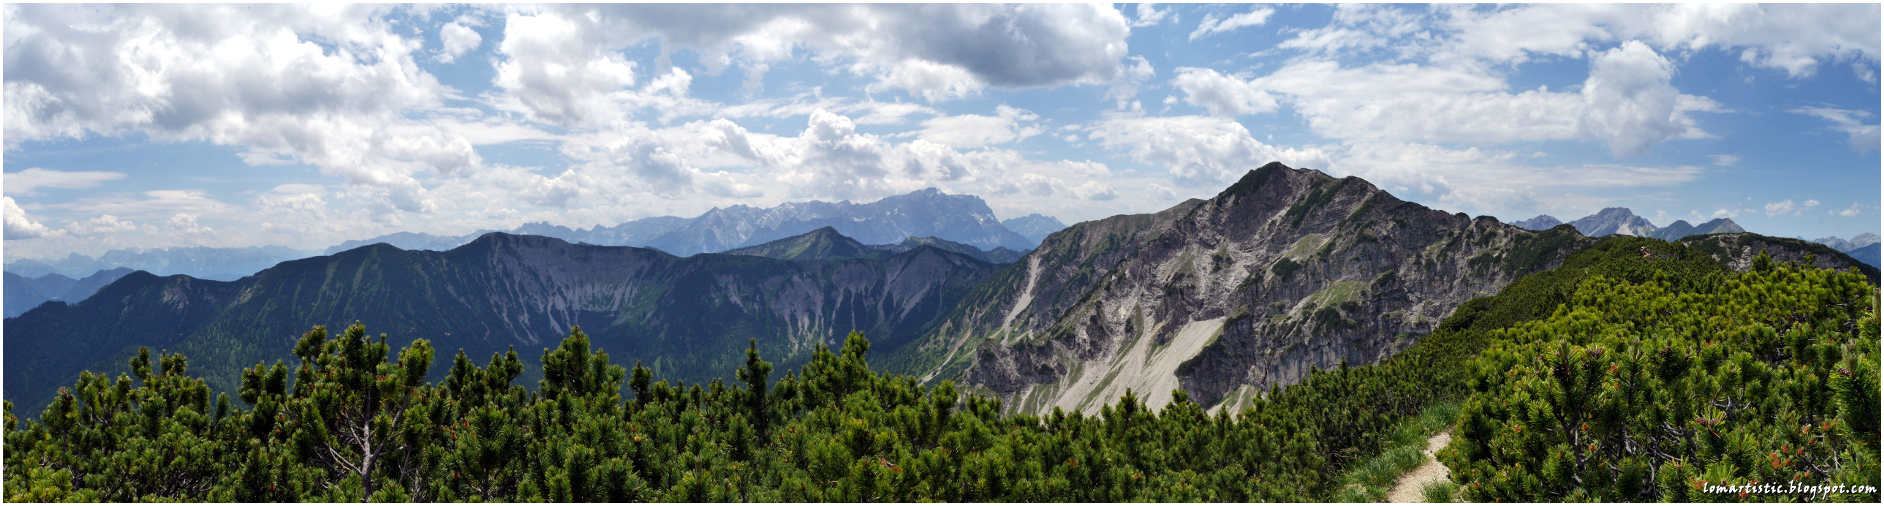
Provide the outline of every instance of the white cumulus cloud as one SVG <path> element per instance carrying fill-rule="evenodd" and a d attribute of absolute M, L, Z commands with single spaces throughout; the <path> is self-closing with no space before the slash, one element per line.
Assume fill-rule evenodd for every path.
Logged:
<path fill-rule="evenodd" d="M 1214 115 L 1223 116 L 1235 116 L 1270 112 L 1276 110 L 1278 103 L 1268 92 L 1250 85 L 1248 81 L 1221 74 L 1212 69 L 1187 67 L 1177 69 L 1178 74 L 1171 83 L 1186 93 L 1184 101 L 1189 104 L 1204 107 Z"/>
<path fill-rule="evenodd" d="M 65 228 L 66 233 L 81 236 L 104 235 L 137 230 L 137 226 L 131 222 L 121 220 L 110 214 L 106 214 L 87 220 L 68 224 Z"/>
<path fill-rule="evenodd" d="M 13 5 L 6 5 L 6 130 L 10 148 L 19 142 L 142 132 L 157 141 L 200 140 L 241 149 L 244 161 L 261 166 L 301 161 L 390 197 L 379 202 L 386 208 L 422 212 L 423 189 L 413 175 L 428 171 L 446 173 L 476 167 L 482 163 L 463 136 L 413 118 L 410 113 L 439 109 L 449 91 L 413 61 L 423 41 L 398 34 L 382 19 L 396 7 L 291 5 Z"/>
<path fill-rule="evenodd" d="M 1298 59 L 1270 74 L 1249 79 L 1243 86 L 1279 95 L 1307 120 L 1309 127 L 1324 136 L 1351 141 L 1435 142 L 1482 146 L 1537 140 L 1588 139 L 1605 141 L 1617 155 L 1638 154 L 1650 145 L 1673 138 L 1707 138 L 1688 112 L 1718 110 L 1713 100 L 1679 93 L 1667 82 L 1673 72 L 1667 60 L 1643 44 L 1633 42 L 1596 56 L 1592 62 L 1590 75 L 1578 92 L 1556 92 L 1543 88 L 1511 93 L 1502 77 L 1480 68 L 1381 63 L 1345 68 L 1333 60 Z M 1236 86 L 1237 78 L 1227 76 L 1225 86 Z"/>
<path fill-rule="evenodd" d="M 1542 55 L 1579 57 L 1591 51 L 1594 43 L 1639 39 L 1665 51 L 1689 52 L 1717 47 L 1740 55 L 1741 60 L 1753 66 L 1781 70 L 1791 77 L 1811 76 L 1822 63 L 1860 57 L 1876 63 L 1879 57 L 1878 4 L 1752 4 L 1682 3 L 1657 5 L 1593 4 L 1553 4 L 1521 5 L 1487 10 L 1458 5 L 1438 9 L 1441 19 L 1434 23 L 1444 28 L 1447 35 L 1431 49 L 1438 60 L 1480 59 L 1498 62 L 1521 63 Z"/>
<path fill-rule="evenodd" d="M 1202 116 L 1146 117 L 1128 114 L 1111 114 L 1096 123 L 1088 136 L 1108 148 L 1122 150 L 1141 163 L 1164 168 L 1180 182 L 1192 186 L 1215 185 L 1233 181 L 1244 173 L 1273 161 L 1280 161 L 1293 167 L 1328 168 L 1330 157 L 1316 148 L 1280 148 L 1255 140 L 1244 126 L 1227 118 Z"/>
<path fill-rule="evenodd" d="M 4 202 L 4 240 L 30 239 L 42 237 L 52 233 L 47 227 L 30 219 L 22 208 L 10 197 L 0 197 Z"/>
<path fill-rule="evenodd" d="M 1135 6 L 1135 12 L 1137 19 L 1132 22 L 1132 27 L 1139 27 L 1154 26 L 1163 22 L 1168 18 L 1176 22 L 1177 18 L 1171 9 L 1158 9 L 1154 3 L 1140 3 Z"/>
<path fill-rule="evenodd" d="M 1016 142 L 1041 133 L 1045 130 L 1038 124 L 1039 116 L 1033 112 L 1004 105 L 999 105 L 993 116 L 967 114 L 952 116 L 940 116 L 926 120 L 922 123 L 923 129 L 916 134 L 922 139 L 957 148 L 970 148 Z"/>
<path fill-rule="evenodd" d="M 452 22 L 441 27 L 439 36 L 443 45 L 442 50 L 436 58 L 439 62 L 449 63 L 467 52 L 480 46 L 482 42 L 482 36 L 469 27 L 457 22 Z"/>
<path fill-rule="evenodd" d="M 623 47 L 658 38 L 664 52 L 684 48 L 700 52 L 711 73 L 733 64 L 762 75 L 775 62 L 798 58 L 802 49 L 819 63 L 857 75 L 876 77 L 879 86 L 902 89 L 933 102 L 972 95 L 987 86 L 1021 87 L 1110 82 L 1120 71 L 1130 27 L 1125 17 L 1111 6 L 1074 4 L 844 5 L 756 5 L 720 6 L 644 5 L 563 5 L 526 8 L 512 14 L 503 45 L 511 45 L 510 38 L 550 41 L 533 48 L 505 49 L 508 65 L 534 65 L 532 58 L 571 68 L 605 61 Z M 552 81 L 523 79 L 511 93 L 525 95 L 565 88 Z M 534 74 L 548 76 L 559 71 L 548 67 Z"/>

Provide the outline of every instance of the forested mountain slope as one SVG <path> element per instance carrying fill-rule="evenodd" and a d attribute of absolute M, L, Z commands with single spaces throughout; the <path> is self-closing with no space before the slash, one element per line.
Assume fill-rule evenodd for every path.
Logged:
<path fill-rule="evenodd" d="M 748 256 L 711 254 L 680 258 L 653 249 L 575 245 L 551 238 L 494 233 L 447 252 L 407 251 L 381 244 L 322 257 L 287 262 L 237 282 L 211 282 L 180 276 L 129 275 L 79 305 L 50 305 L 6 321 L 6 396 L 31 412 L 42 406 L 57 385 L 69 384 L 82 369 L 115 374 L 139 346 L 184 352 L 217 391 L 234 391 L 239 366 L 288 357 L 295 339 L 316 324 L 339 328 L 356 321 L 372 323 L 397 341 L 426 337 L 444 351 L 462 349 L 476 357 L 515 348 L 529 354 L 551 345 L 579 324 L 611 351 L 644 358 L 664 377 L 696 383 L 725 375 L 748 339 L 758 339 L 762 350 L 789 367 L 804 362 L 815 344 L 834 344 L 853 329 L 878 335 L 879 351 L 889 353 L 919 335 L 972 286 L 995 271 L 994 265 L 932 247 L 922 246 L 883 259 L 795 262 Z M 525 371 L 525 379 L 539 378 L 540 370 Z"/>

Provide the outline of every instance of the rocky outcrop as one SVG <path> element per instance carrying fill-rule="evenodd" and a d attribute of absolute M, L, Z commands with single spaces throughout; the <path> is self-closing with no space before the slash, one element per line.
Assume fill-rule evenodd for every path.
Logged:
<path fill-rule="evenodd" d="M 1570 222 L 1581 233 L 1590 237 L 1600 237 L 1613 234 L 1643 237 L 1648 237 L 1659 228 L 1650 222 L 1632 213 L 1628 208 L 1613 207 L 1604 209 L 1595 214 Z"/>
<path fill-rule="evenodd" d="M 1131 389 L 1154 408 L 1170 401 L 1173 388 L 1214 409 L 1234 409 L 1271 386 L 1294 383 L 1313 369 L 1375 363 L 1417 342 L 1463 301 L 1492 294 L 1519 276 L 1559 265 L 1567 254 L 1592 241 L 1566 226 L 1536 233 L 1483 216 L 1475 219 L 1405 202 L 1359 178 L 1336 179 L 1319 172 L 1271 164 L 1249 174 L 1214 198 L 1160 213 L 1170 222 L 1147 219 L 1131 233 L 1110 234 L 1102 241 L 1117 260 L 1088 255 L 1084 262 L 1060 253 L 1089 231 L 1085 222 L 1048 238 L 1041 248 L 1002 272 L 990 284 L 1004 283 L 976 313 L 949 318 L 923 346 L 968 342 L 974 351 L 956 378 L 1004 398 L 1009 411 L 1043 413 L 1054 408 L 1092 412 Z"/>
<path fill-rule="evenodd" d="M 1739 233 L 1690 237 L 1678 242 L 1709 254 L 1729 268 L 1743 272 L 1750 269 L 1755 258 L 1763 251 L 1775 262 L 1796 262 L 1805 260 L 1809 256 L 1813 257 L 1812 265 L 1821 268 L 1843 270 L 1856 268 L 1874 283 L 1879 283 L 1879 269 L 1825 245 L 1796 239 L 1772 237 L 1749 233 Z"/>
<path fill-rule="evenodd" d="M 1146 240 L 1161 233 L 1203 201 L 1192 199 L 1159 213 L 1116 216 L 1077 224 L 1045 237 L 1040 246 L 972 289 L 942 322 L 914 348 L 888 358 L 884 363 L 889 370 L 918 376 L 925 381 L 956 376 L 973 361 L 977 349 L 989 341 L 1002 344 L 1025 342 L 1047 331 L 1067 309 L 1078 303 L 1115 265 L 1136 253 Z"/>

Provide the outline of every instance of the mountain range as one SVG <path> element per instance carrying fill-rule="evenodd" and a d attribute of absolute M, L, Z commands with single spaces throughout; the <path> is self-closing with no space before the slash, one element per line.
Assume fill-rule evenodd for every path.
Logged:
<path fill-rule="evenodd" d="M 1666 227 L 1657 227 L 1646 219 L 1636 215 L 1629 208 L 1613 207 L 1568 223 L 1585 236 L 1600 237 L 1614 234 L 1630 236 L 1648 237 L 1670 241 L 1675 241 L 1691 235 L 1742 233 L 1746 231 L 1729 218 L 1719 218 L 1695 226 L 1684 220 L 1678 220 Z M 1540 215 L 1533 218 L 1512 223 L 1520 228 L 1537 231 L 1550 229 L 1564 223 L 1550 215 Z"/>
<path fill-rule="evenodd" d="M 1878 234 L 1870 233 L 1862 233 L 1848 240 L 1839 238 L 1834 236 L 1830 236 L 1814 240 L 1812 242 L 1820 243 L 1839 251 L 1849 252 L 1863 247 L 1880 243 L 1880 238 Z"/>
<path fill-rule="evenodd" d="M 747 255 L 709 254 L 679 257 L 649 248 L 573 245 L 556 238 L 490 233 L 448 252 L 410 251 L 379 243 L 327 256 L 288 261 L 232 283 L 133 272 L 78 304 L 45 304 L 5 323 L 6 397 L 33 414 L 59 385 L 72 383 L 79 370 L 114 371 L 140 346 L 184 352 L 215 389 L 234 391 L 241 367 L 286 356 L 298 337 L 316 323 L 337 329 L 358 320 L 402 343 L 423 336 L 446 354 L 458 349 L 477 359 L 515 347 L 527 354 L 555 343 L 579 325 L 597 345 L 621 356 L 644 358 L 660 376 L 701 383 L 735 368 L 749 338 L 784 369 L 807 361 L 815 344 L 834 345 L 853 329 L 868 333 L 884 354 L 917 337 L 971 287 L 997 270 L 995 265 L 926 244 L 879 259 L 787 261 Z M 531 385 L 542 372 L 525 374 Z"/>
<path fill-rule="evenodd" d="M 281 246 L 239 248 L 185 247 L 154 249 L 113 249 L 96 258 L 75 253 L 59 260 L 41 260 L 27 259 L 10 262 L 5 265 L 5 271 L 29 278 L 37 278 L 49 274 L 57 274 L 70 278 L 84 278 L 101 271 L 122 268 L 145 271 L 160 275 L 183 274 L 201 279 L 234 280 L 274 265 L 282 261 L 309 257 L 315 254 L 311 251 L 297 250 Z"/>
<path fill-rule="evenodd" d="M 713 209 L 695 218 L 664 216 L 645 218 L 615 225 L 577 229 L 541 222 L 527 223 L 510 230 L 510 234 L 554 237 L 568 242 L 598 245 L 652 247 L 683 256 L 751 246 L 827 227 L 870 244 L 897 244 L 911 237 L 931 237 L 978 248 L 970 255 L 999 263 L 1035 246 L 1044 235 L 1066 227 L 1056 219 L 1038 213 L 1006 221 L 1026 230 L 1026 236 L 1008 229 L 978 196 L 949 195 L 932 188 L 864 204 L 811 202 L 788 203 L 770 208 L 739 206 Z M 186 248 L 112 250 L 97 258 L 73 253 L 62 259 L 28 259 L 9 262 L 4 270 L 30 279 L 55 273 L 68 278 L 82 278 L 104 270 L 125 267 L 161 275 L 182 274 L 201 279 L 232 281 L 285 261 L 315 256 L 315 252 L 276 246 L 237 248 L 190 247 Z M 457 236 L 402 232 L 361 240 L 347 240 L 320 253 L 330 255 L 372 244 L 386 243 L 402 249 L 444 251 L 460 246 L 494 230 L 484 230 Z"/>
<path fill-rule="evenodd" d="M 788 203 L 766 209 L 741 205 L 712 209 L 694 219 L 665 216 L 645 218 L 614 226 L 577 229 L 537 222 L 524 224 L 509 233 L 552 237 L 571 242 L 597 245 L 650 247 L 681 256 L 719 252 L 766 243 L 827 227 L 865 244 L 897 244 L 910 237 L 933 237 L 991 251 L 1002 248 L 1020 252 L 1033 248 L 1039 241 L 1007 229 L 981 198 L 970 195 L 950 195 L 931 188 L 863 204 L 815 201 Z M 445 250 L 466 243 L 488 231 L 454 237 L 405 232 L 363 240 L 352 240 L 328 249 L 327 254 L 381 242 L 407 249 Z M 1040 236 L 1065 227 L 1056 219 L 1036 214 L 1008 221 Z"/>
<path fill-rule="evenodd" d="M 924 246 L 931 246 L 993 264 L 1010 264 L 1023 254 L 1000 246 L 992 251 L 984 251 L 973 246 L 931 237 L 910 237 L 897 244 L 877 245 L 867 245 L 838 233 L 833 227 L 827 226 L 802 235 L 726 251 L 725 254 L 757 256 L 789 261 L 822 260 L 842 260 L 856 258 L 883 259 Z"/>
<path fill-rule="evenodd" d="M 314 324 L 336 329 L 357 321 L 396 344 L 424 337 L 443 353 L 460 350 L 473 360 L 512 349 L 530 357 L 578 327 L 622 363 L 642 361 L 659 377 L 697 383 L 723 378 L 740 363 L 748 338 L 782 371 L 802 366 L 817 346 L 836 346 L 853 329 L 871 338 L 870 363 L 929 382 L 952 379 L 973 391 L 1000 396 L 1007 412 L 1094 411 L 1131 389 L 1151 408 L 1163 407 L 1176 389 L 1213 411 L 1241 409 L 1273 386 L 1295 383 L 1314 370 L 1381 362 L 1418 342 L 1466 301 L 1494 293 L 1521 276 L 1553 268 L 1600 240 L 1563 225 L 1539 231 L 1403 201 L 1364 180 L 1273 164 L 1252 171 L 1209 200 L 1191 199 L 1162 211 L 1082 222 L 1051 233 L 1028 252 L 914 234 L 914 224 L 990 239 L 1009 234 L 978 199 L 929 191 L 904 196 L 958 203 L 965 219 L 884 221 L 864 228 L 868 241 L 831 224 L 756 243 L 758 238 L 817 220 L 779 217 L 816 206 L 785 205 L 755 219 L 752 209 L 709 213 L 657 235 L 753 244 L 685 257 L 649 247 L 573 244 L 565 238 L 492 232 L 445 251 L 407 250 L 384 242 L 279 264 L 233 282 L 131 272 L 79 302 L 41 305 L 5 322 L 5 397 L 32 414 L 83 369 L 116 374 L 140 346 L 188 354 L 193 371 L 219 390 L 234 391 L 244 367 L 288 358 L 295 340 Z M 1858 262 L 1826 245 L 1736 232 L 1683 239 L 1725 265 L 1745 268 L 1760 250 L 1784 261 L 1810 253 L 1822 267 L 1857 268 Z M 1624 211 L 1578 221 L 1614 230 L 1643 231 Z M 521 384 L 535 384 L 542 372 L 526 369 Z M 1875 281 L 1876 268 L 1859 267 Z"/>
<path fill-rule="evenodd" d="M 17 316 L 48 301 L 57 300 L 74 303 L 84 300 L 101 288 L 134 271 L 130 268 L 120 267 L 113 269 L 98 271 L 82 279 L 75 280 L 57 273 L 49 273 L 37 278 L 27 278 L 11 272 L 5 272 L 5 289 L 4 310 L 6 318 Z"/>
<path fill-rule="evenodd" d="M 1007 228 L 1025 237 L 1034 244 L 1040 243 L 1045 237 L 1067 227 L 1064 223 L 1055 218 L 1035 213 L 1020 217 L 1004 220 L 1001 223 Z"/>

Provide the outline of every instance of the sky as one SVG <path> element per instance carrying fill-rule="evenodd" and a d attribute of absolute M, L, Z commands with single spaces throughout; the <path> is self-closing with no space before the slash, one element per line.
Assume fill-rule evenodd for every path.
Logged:
<path fill-rule="evenodd" d="M 1628 207 L 1658 225 L 1725 217 L 1764 235 L 1814 238 L 1879 232 L 1879 4 L 1301 5 L 1204 4 L 682 5 L 179 5 L 5 4 L 4 8 L 4 258 L 54 258 L 124 248 L 286 246 L 308 250 L 399 231 L 455 235 L 540 221 L 582 229 L 660 215 L 693 217 L 715 207 L 815 200 L 865 202 L 930 187 L 982 197 L 1002 220 L 1040 212 L 1067 223 L 1161 210 L 1188 198 L 1209 198 L 1247 172 L 1272 161 L 1368 180 L 1401 198 L 1439 209 L 1515 221 L 1546 213 L 1567 221 L 1613 206 Z"/>

